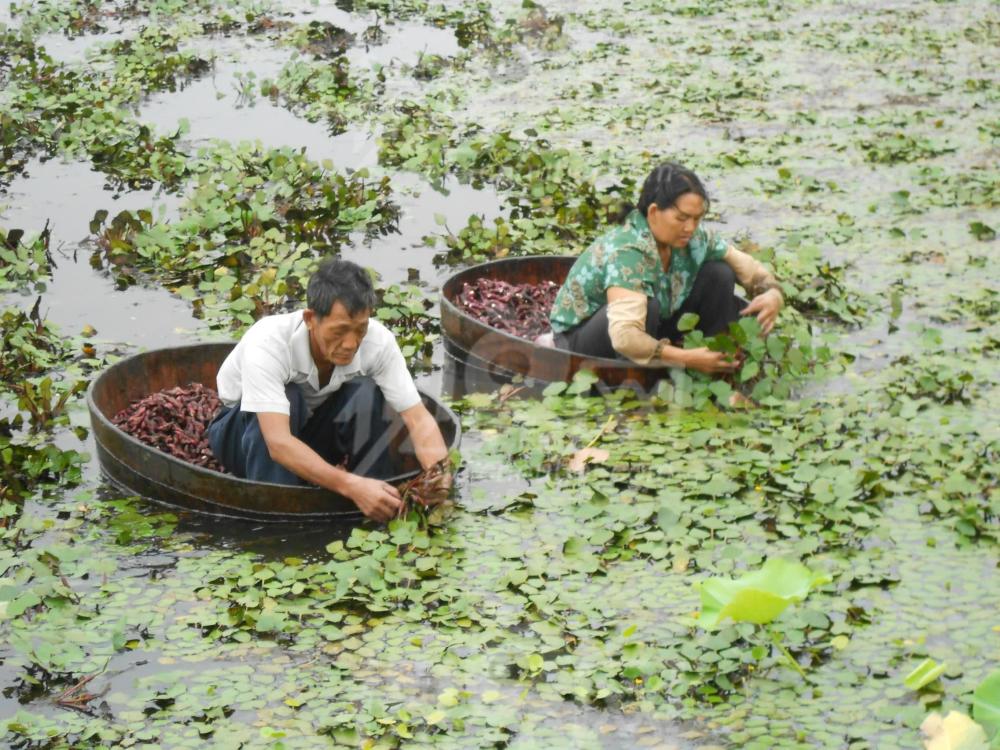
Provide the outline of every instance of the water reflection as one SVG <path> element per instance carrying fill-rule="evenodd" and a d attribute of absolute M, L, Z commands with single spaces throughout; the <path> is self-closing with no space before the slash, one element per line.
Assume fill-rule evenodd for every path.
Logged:
<path fill-rule="evenodd" d="M 354 237 L 354 247 L 344 248 L 343 257 L 378 270 L 384 284 L 407 282 L 413 275 L 410 270 L 414 268 L 420 280 L 436 291 L 453 270 L 449 267 L 436 265 L 434 261 L 435 249 L 424 242 L 424 238 L 431 235 L 440 235 L 450 230 L 456 232 L 465 226 L 473 215 L 480 216 L 487 225 L 500 216 L 504 215 L 499 194 L 491 187 L 478 188 L 449 179 L 434 187 L 419 175 L 403 172 L 392 175 L 393 198 L 400 209 L 398 231 L 364 242 L 360 235 Z M 444 228 L 439 222 L 439 218 L 445 220 Z"/>
<path fill-rule="evenodd" d="M 70 336 L 89 324 L 97 330 L 97 342 L 115 342 L 148 347 L 186 343 L 191 330 L 200 330 L 200 324 L 192 315 L 190 306 L 163 288 L 135 286 L 116 293 L 114 281 L 105 273 L 95 271 L 89 264 L 89 248 L 81 246 L 89 234 L 88 225 L 97 210 L 106 209 L 113 215 L 123 210 L 151 209 L 156 217 L 174 217 L 180 201 L 178 197 L 151 191 L 133 190 L 118 196 L 107 191 L 105 176 L 91 169 L 87 163 L 54 160 L 30 162 L 25 173 L 11 184 L 6 200 L 7 205 L 0 210 L 0 223 L 7 228 L 23 228 L 28 236 L 36 234 L 49 222 L 52 234 L 51 245 L 56 265 L 41 304 L 42 314 Z M 27 309 L 36 299 L 33 295 L 6 300 Z"/>
<path fill-rule="evenodd" d="M 314 161 L 330 159 L 338 170 L 371 167 L 377 163 L 377 149 L 374 140 L 365 128 L 356 128 L 332 137 L 327 125 L 321 122 L 311 123 L 267 99 L 256 95 L 261 81 L 276 78 L 292 57 L 292 51 L 256 46 L 250 50 L 241 44 L 235 52 L 249 57 L 239 61 L 216 58 L 214 72 L 186 85 L 181 91 L 158 94 L 149 98 L 140 111 L 139 119 L 156 126 L 160 132 L 171 132 L 177 129 L 180 118 L 186 119 L 190 128 L 184 139 L 197 144 L 216 139 L 233 143 L 258 141 L 268 148 L 292 147 L 303 150 Z"/>
<path fill-rule="evenodd" d="M 433 54 L 443 57 L 450 57 L 459 53 L 460 47 L 453 31 L 423 24 L 397 20 L 374 12 L 359 13 L 354 11 L 353 3 L 320 6 L 310 3 L 284 3 L 283 12 L 290 14 L 290 19 L 301 23 L 316 21 L 332 24 L 356 36 L 356 43 L 346 54 L 351 67 L 366 68 L 374 65 L 385 66 L 400 65 L 411 66 L 417 64 L 421 56 Z M 378 27 L 381 32 L 376 43 L 364 41 L 365 30 Z"/>

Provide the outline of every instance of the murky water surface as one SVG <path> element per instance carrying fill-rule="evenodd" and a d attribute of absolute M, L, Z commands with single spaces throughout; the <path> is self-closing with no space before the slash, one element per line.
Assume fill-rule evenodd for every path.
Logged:
<path fill-rule="evenodd" d="M 353 71 L 383 71 L 389 101 L 427 97 L 470 131 L 536 128 L 555 145 L 609 150 L 602 171 L 645 171 L 654 154 L 684 158 L 708 176 L 718 227 L 730 235 L 749 233 L 766 244 L 799 230 L 822 248 L 825 262 L 847 265 L 846 285 L 869 298 L 867 323 L 854 330 L 836 328 L 839 348 L 855 357 L 847 374 L 808 386 L 808 396 L 850 392 L 901 357 L 916 357 L 935 335 L 960 352 L 985 335 L 960 319 L 942 322 L 934 314 L 974 287 L 1000 291 L 1000 281 L 989 265 L 966 267 L 997 244 L 970 240 L 968 225 L 979 220 L 1000 230 L 998 208 L 937 206 L 913 215 L 893 213 L 893 193 L 927 194 L 913 163 L 877 166 L 858 160 L 852 129 L 860 118 L 890 117 L 884 128 L 956 143 L 932 161 L 946 171 L 994 170 L 1000 155 L 995 138 L 969 126 L 969 96 L 996 110 L 997 69 L 984 59 L 975 33 L 997 34 L 996 3 L 868 3 L 806 3 L 790 8 L 741 7 L 735 28 L 715 2 L 691 3 L 669 19 L 658 5 L 639 23 L 618 3 L 559 1 L 545 6 L 565 19 L 560 43 L 545 47 L 522 37 L 506 57 L 460 47 L 454 28 L 423 22 L 418 14 L 393 19 L 343 3 L 289 3 L 274 7 L 273 18 L 285 24 L 331 23 L 356 37 L 346 56 Z M 351 529 L 253 523 L 180 514 L 172 543 L 121 556 L 114 528 L 79 540 L 80 547 L 114 562 L 86 583 L 95 592 L 110 581 L 106 618 L 118 617 L 130 639 L 147 619 L 159 622 L 149 647 L 117 648 L 92 683 L 102 696 L 95 713 L 141 723 L 159 708 L 131 702 L 138 687 L 179 681 L 203 702 L 241 680 L 255 689 L 226 697 L 227 720 L 246 729 L 246 745 L 278 747 L 285 726 L 290 746 L 302 746 L 304 727 L 337 726 L 331 713 L 298 701 L 312 689 L 326 701 L 352 678 L 357 698 L 337 711 L 376 714 L 372 704 L 400 699 L 432 706 L 456 687 L 514 711 L 527 730 L 504 737 L 505 747 L 741 747 L 765 724 L 788 746 L 815 746 L 912 747 L 923 706 L 902 688 L 898 674 L 915 654 L 948 653 L 950 688 L 998 652 L 995 602 L 1000 595 L 995 547 L 955 547 L 907 502 L 887 502 L 887 511 L 871 535 L 869 551 L 894 582 L 842 593 L 873 622 L 799 682 L 792 671 L 751 679 L 727 712 L 664 710 L 642 701 L 589 705 L 554 694 L 543 675 L 533 688 L 517 678 L 516 653 L 495 653 L 490 642 L 437 652 L 433 624 L 406 622 L 399 634 L 379 630 L 379 617 L 348 625 L 362 659 L 336 641 L 290 648 L 265 638 L 222 650 L 202 618 L 210 605 L 195 590 L 208 576 L 198 567 L 206 559 L 220 568 L 250 552 L 261 565 L 296 559 L 323 565 L 330 543 L 349 540 Z M 138 118 L 161 134 L 187 124 L 180 145 L 194 150 L 220 140 L 299 149 L 339 171 L 388 173 L 400 217 L 395 231 L 370 239 L 354 235 L 342 256 L 377 270 L 384 285 L 416 280 L 432 295 L 452 270 L 437 264 L 425 237 L 506 216 L 504 191 L 380 166 L 381 116 L 361 117 L 339 134 L 260 94 L 259 82 L 274 79 L 301 54 L 272 35 L 199 38 L 194 48 L 213 63 L 210 70 L 172 91 L 146 95 L 138 105 Z M 0 196 L 0 226 L 36 232 L 49 225 L 55 268 L 41 295 L 41 312 L 69 335 L 92 325 L 97 347 L 122 353 L 214 337 L 181 298 L 151 283 L 120 290 L 107 272 L 92 267 L 88 225 L 97 211 L 151 210 L 156 217 L 176 218 L 183 194 L 113 190 L 90 162 L 33 158 Z M 488 431 L 467 436 L 452 528 L 461 565 L 452 583 L 500 609 L 500 594 L 478 589 L 504 581 L 505 564 L 522 558 L 562 559 L 567 526 L 593 531 L 565 510 L 586 501 L 548 477 L 529 479 L 490 447 L 511 437 Z M 609 569 L 605 579 L 566 577 L 567 597 L 585 590 L 650 633 L 685 616 L 697 597 L 688 584 L 637 558 Z M 75 531 L 60 526 L 68 517 L 119 498 L 92 460 L 85 466 L 83 490 L 27 501 L 24 513 L 49 526 L 37 544 L 76 545 Z M 84 67 L 100 48 L 137 32 L 142 20 L 109 21 L 102 32 L 69 36 L 49 30 L 37 39 L 55 60 Z M 59 723 L 69 710 L 25 688 L 9 646 L 0 644 L 0 719 L 26 709 Z M 438 346 L 420 385 L 435 394 L 476 390 L 473 376 L 455 368 Z M 904 264 L 887 231 L 894 226 L 913 234 L 921 251 L 948 256 L 936 265 Z M 760 190 L 781 167 L 837 186 L 808 194 L 799 188 Z M 409 71 L 431 55 L 464 64 L 444 77 L 418 81 Z M 747 63 L 711 56 L 711 40 L 746 46 Z M 476 678 L 455 686 L 445 663 L 483 664 Z M 890 315 L 884 297 L 900 278 L 910 283 L 898 314 Z M 4 303 L 29 310 L 38 296 L 8 294 Z M 93 451 L 93 445 L 61 433 L 57 445 Z M 950 413 L 941 420 L 965 419 L 987 435 L 980 415 Z M 533 511 L 504 513 L 506 499 L 517 496 Z M 17 24 L 9 2 L 0 2 L 0 24 Z M 140 502 L 138 513 L 154 519 L 161 507 Z M 516 14 L 521 3 L 495 3 L 497 13 Z M 531 605 L 544 612 L 552 586 Z M 358 41 L 375 26 L 378 41 Z M 860 688 L 849 676 L 868 674 Z M 72 423 L 87 424 L 78 407 Z M 829 239 L 851 227 L 844 241 Z"/>

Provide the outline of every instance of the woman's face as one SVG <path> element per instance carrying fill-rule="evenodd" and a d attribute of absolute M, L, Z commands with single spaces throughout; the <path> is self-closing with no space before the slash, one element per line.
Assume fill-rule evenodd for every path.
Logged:
<path fill-rule="evenodd" d="M 705 209 L 703 198 L 695 193 L 685 193 L 680 196 L 672 206 L 661 209 L 655 204 L 650 205 L 647 214 L 647 220 L 651 231 L 658 245 L 662 248 L 680 249 L 687 246 L 704 215 Z"/>

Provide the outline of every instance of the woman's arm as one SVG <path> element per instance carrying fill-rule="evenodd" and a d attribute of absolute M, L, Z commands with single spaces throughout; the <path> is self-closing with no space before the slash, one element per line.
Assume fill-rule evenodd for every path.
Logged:
<path fill-rule="evenodd" d="M 609 334 L 613 346 L 617 352 L 640 364 L 654 364 L 689 368 L 708 374 L 733 372 L 739 364 L 723 353 L 712 351 L 705 347 L 686 349 L 674 346 L 667 340 L 659 340 L 649 335 L 645 330 L 647 299 L 642 293 L 618 287 L 612 287 L 607 290 Z"/>
<path fill-rule="evenodd" d="M 748 306 L 742 311 L 743 315 L 755 314 L 765 334 L 772 330 L 784 301 L 780 285 L 770 271 L 756 259 L 730 245 L 723 259 L 733 270 L 739 283 L 752 297 Z"/>
<path fill-rule="evenodd" d="M 616 351 L 636 363 L 645 365 L 650 363 L 655 358 L 660 342 L 646 332 L 647 297 L 640 292 L 619 287 L 611 287 L 606 291 L 607 301 L 608 331 L 612 345 Z"/>

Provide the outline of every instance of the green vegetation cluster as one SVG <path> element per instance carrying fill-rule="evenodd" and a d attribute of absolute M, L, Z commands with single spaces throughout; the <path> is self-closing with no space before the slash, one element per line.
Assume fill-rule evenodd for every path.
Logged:
<path fill-rule="evenodd" d="M 76 450 L 63 451 L 51 444 L 53 430 L 69 426 L 68 409 L 85 387 L 84 376 L 101 363 L 80 353 L 80 342 L 65 338 L 41 317 L 39 297 L 29 313 L 14 306 L 4 306 L 0 312 L 2 331 L 0 338 L 0 442 L 0 528 L 7 528 L 20 513 L 25 498 L 79 483 L 85 456 Z M 43 291 L 53 264 L 47 227 L 39 236 L 27 238 L 21 230 L 0 231 L 0 289 Z"/>

